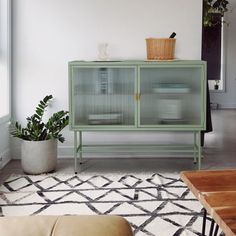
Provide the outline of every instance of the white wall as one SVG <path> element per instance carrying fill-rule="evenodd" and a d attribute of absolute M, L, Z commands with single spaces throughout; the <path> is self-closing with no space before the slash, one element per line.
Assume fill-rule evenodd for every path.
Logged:
<path fill-rule="evenodd" d="M 71 60 L 93 60 L 97 58 L 97 44 L 106 41 L 109 45 L 109 54 L 111 59 L 146 59 L 145 37 L 168 37 L 174 30 L 177 34 L 176 58 L 185 59 L 200 59 L 201 51 L 201 12 L 202 0 L 138 0 L 69 0 L 13 0 L 13 105 L 14 117 L 23 123 L 26 116 L 32 113 L 39 100 L 47 94 L 53 94 L 55 99 L 52 105 L 52 112 L 61 109 L 68 109 L 68 80 L 67 63 Z M 72 132 L 64 131 L 67 140 L 64 144 L 65 147 L 72 147 Z M 86 135 L 87 139 L 93 139 L 93 135 Z M 65 155 L 71 155 L 71 150 L 67 150 Z M 117 140 L 114 135 L 112 139 Z"/>
<path fill-rule="evenodd" d="M 230 24 L 224 26 L 225 28 L 225 91 L 221 92 L 212 92 L 211 95 L 211 102 L 219 104 L 221 108 L 236 108 L 236 69 L 235 65 L 236 57 L 236 0 L 229 0 L 231 10 L 226 14 L 226 21 Z"/>

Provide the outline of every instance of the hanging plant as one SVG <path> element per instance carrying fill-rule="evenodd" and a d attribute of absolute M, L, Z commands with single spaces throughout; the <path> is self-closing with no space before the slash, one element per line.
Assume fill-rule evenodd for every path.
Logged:
<path fill-rule="evenodd" d="M 203 23 L 204 27 L 211 27 L 217 24 L 221 24 L 222 23 L 221 19 L 228 10 L 228 6 L 229 2 L 226 0 L 203 0 Z M 217 21 L 214 15 L 217 14 L 221 16 L 222 17 L 217 18 Z"/>

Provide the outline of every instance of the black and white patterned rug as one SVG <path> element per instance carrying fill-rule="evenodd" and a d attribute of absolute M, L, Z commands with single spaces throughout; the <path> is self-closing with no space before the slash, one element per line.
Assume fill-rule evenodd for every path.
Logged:
<path fill-rule="evenodd" d="M 113 214 L 125 217 L 131 224 L 136 236 L 179 236 L 201 235 L 202 215 L 202 208 L 200 204 L 182 182 L 177 174 L 173 174 L 131 175 L 79 175 L 77 176 L 57 174 L 54 175 L 49 175 L 29 176 L 25 175 L 11 176 L 0 188 L 0 213 L 2 216 L 17 215 L 62 215 L 71 214 L 75 215 L 84 214 Z"/>

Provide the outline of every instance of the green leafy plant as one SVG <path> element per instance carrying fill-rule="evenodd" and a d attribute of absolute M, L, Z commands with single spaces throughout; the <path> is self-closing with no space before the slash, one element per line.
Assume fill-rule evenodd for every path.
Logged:
<path fill-rule="evenodd" d="M 26 127 L 22 127 L 18 122 L 14 122 L 12 125 L 11 131 L 10 132 L 13 137 L 17 137 L 24 140 L 33 141 L 39 141 L 53 139 L 57 139 L 61 142 L 64 142 L 64 137 L 60 133 L 62 129 L 68 125 L 69 121 L 68 111 L 64 111 L 62 110 L 53 114 L 48 120 L 45 124 L 42 119 L 46 109 L 49 104 L 49 103 L 53 97 L 52 95 L 46 95 L 43 100 L 41 100 L 36 108 L 35 112 L 36 113 L 31 116 L 26 118 L 27 122 L 27 123 Z"/>
<path fill-rule="evenodd" d="M 203 0 L 203 23 L 204 27 L 211 27 L 217 24 L 221 24 L 221 19 L 228 10 L 228 4 L 229 4 L 228 0 Z M 218 18 L 215 18 L 214 15 L 215 13 L 220 15 L 222 17 Z"/>

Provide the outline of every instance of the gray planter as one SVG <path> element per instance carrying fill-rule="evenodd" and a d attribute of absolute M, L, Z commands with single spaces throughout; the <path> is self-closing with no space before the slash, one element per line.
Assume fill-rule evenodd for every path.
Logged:
<path fill-rule="evenodd" d="M 21 161 L 22 167 L 24 172 L 28 174 L 40 174 L 50 172 L 56 169 L 57 161 L 57 140 L 52 139 L 54 140 L 36 141 L 27 141 L 23 140 L 21 148 Z"/>

